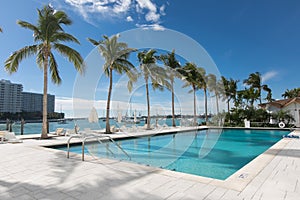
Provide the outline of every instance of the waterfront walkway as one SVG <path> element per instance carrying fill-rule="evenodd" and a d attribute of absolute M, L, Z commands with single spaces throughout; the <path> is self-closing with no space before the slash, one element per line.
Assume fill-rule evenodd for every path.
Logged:
<path fill-rule="evenodd" d="M 57 137 L 47 140 L 27 139 L 21 144 L 0 144 L 0 200 L 13 199 L 50 199 L 56 200 L 81 199 L 187 199 L 225 199 L 231 200 L 235 199 L 298 200 L 300 196 L 300 139 L 294 139 L 286 138 L 281 140 L 270 149 L 240 170 L 228 179 L 223 181 L 154 168 L 131 163 L 106 159 L 94 159 L 86 156 L 86 161 L 82 162 L 80 155 L 72 154 L 70 159 L 66 159 L 66 153 L 58 150 L 41 147 L 43 145 L 66 143 L 67 137 Z"/>

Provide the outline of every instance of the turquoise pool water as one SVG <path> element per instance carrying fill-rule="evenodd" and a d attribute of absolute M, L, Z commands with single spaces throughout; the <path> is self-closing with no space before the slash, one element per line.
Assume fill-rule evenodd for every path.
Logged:
<path fill-rule="evenodd" d="M 166 169 L 213 178 L 224 180 L 269 148 L 283 137 L 282 136 L 288 133 L 287 131 L 257 130 L 226 130 L 211 129 L 192 132 L 187 132 L 174 134 L 160 135 L 149 137 L 142 137 L 133 139 L 119 140 L 117 142 L 131 157 L 131 161 L 134 162 Z M 124 154 L 111 143 L 104 144 L 94 143 L 86 145 L 86 152 L 94 156 L 125 160 L 129 160 Z M 71 147 L 71 152 L 81 153 L 81 146 L 75 146 Z M 114 152 L 114 155 L 107 151 L 105 145 L 108 145 L 110 149 Z M 59 148 L 65 151 L 66 148 Z"/>

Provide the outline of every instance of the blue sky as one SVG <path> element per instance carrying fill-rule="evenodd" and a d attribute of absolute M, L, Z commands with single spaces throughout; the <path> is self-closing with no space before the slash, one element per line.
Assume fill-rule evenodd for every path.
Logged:
<path fill-rule="evenodd" d="M 1 1 L 0 24 L 4 32 L 0 34 L 0 60 L 3 64 L 10 53 L 27 45 L 33 44 L 31 32 L 20 27 L 15 23 L 18 19 L 35 23 L 37 18 L 36 9 L 50 3 L 57 9 L 64 10 L 73 21 L 73 25 L 64 29 L 81 40 L 81 45 L 70 45 L 80 52 L 83 57 L 87 57 L 94 48 L 85 38 L 90 37 L 99 40 L 103 34 L 110 35 L 139 27 L 150 28 L 160 31 L 166 28 L 180 32 L 192 38 L 204 47 L 215 63 L 221 74 L 226 77 L 240 80 L 241 83 L 250 73 L 258 71 L 263 75 L 263 81 L 271 87 L 275 99 L 281 98 L 281 94 L 287 89 L 291 89 L 300 86 L 299 76 L 300 52 L 300 2 L 296 0 L 283 1 L 279 0 L 230 0 L 226 1 L 214 0 L 165 1 L 143 0 L 56 0 L 49 1 L 39 0 L 27 0 L 25 5 L 23 0 L 5 0 Z M 22 61 L 17 73 L 9 75 L 1 68 L 0 73 L 0 79 L 8 79 L 13 82 L 22 83 L 25 91 L 42 92 L 42 72 L 36 65 L 33 58 Z M 63 104 L 69 102 L 72 96 L 74 82 L 77 74 L 72 65 L 62 57 L 57 56 L 61 76 L 63 81 L 59 87 L 49 82 L 49 92 L 56 95 L 58 103 Z M 65 104 L 62 109 L 67 109 Z M 239 88 L 243 88 L 242 83 Z M 58 111 L 61 106 L 57 106 Z"/>

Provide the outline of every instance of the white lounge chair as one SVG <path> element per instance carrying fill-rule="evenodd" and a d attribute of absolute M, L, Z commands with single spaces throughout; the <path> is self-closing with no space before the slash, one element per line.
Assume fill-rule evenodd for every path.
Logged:
<path fill-rule="evenodd" d="M 0 131 L 1 139 L 2 142 L 7 141 L 9 143 L 22 143 L 23 141 L 17 138 L 16 137 L 14 132 L 2 131 Z"/>
<path fill-rule="evenodd" d="M 66 134 L 66 130 L 63 128 L 57 128 L 55 134 L 59 136 L 64 136 Z"/>
<path fill-rule="evenodd" d="M 80 126 L 79 128 L 76 124 L 74 128 L 75 129 L 67 129 L 65 133 L 65 137 L 66 136 L 78 135 L 79 134 Z"/>

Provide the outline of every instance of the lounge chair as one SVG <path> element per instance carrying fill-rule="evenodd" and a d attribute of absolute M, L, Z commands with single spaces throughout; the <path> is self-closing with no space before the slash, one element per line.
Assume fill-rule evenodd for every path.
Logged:
<path fill-rule="evenodd" d="M 76 124 L 74 128 L 75 129 L 67 129 L 65 135 L 66 136 L 78 135 L 79 134 L 80 126 L 79 128 Z"/>
<path fill-rule="evenodd" d="M 7 131 L 0 131 L 0 143 L 4 143 L 5 136 L 5 132 Z"/>
<path fill-rule="evenodd" d="M 1 141 L 4 142 L 2 141 L 7 141 L 9 143 L 22 143 L 23 141 L 17 138 L 16 137 L 14 132 L 2 131 L 0 131 L 1 139 L 2 137 Z"/>
<path fill-rule="evenodd" d="M 64 136 L 66 133 L 65 129 L 63 128 L 57 128 L 55 134 L 59 136 Z"/>

